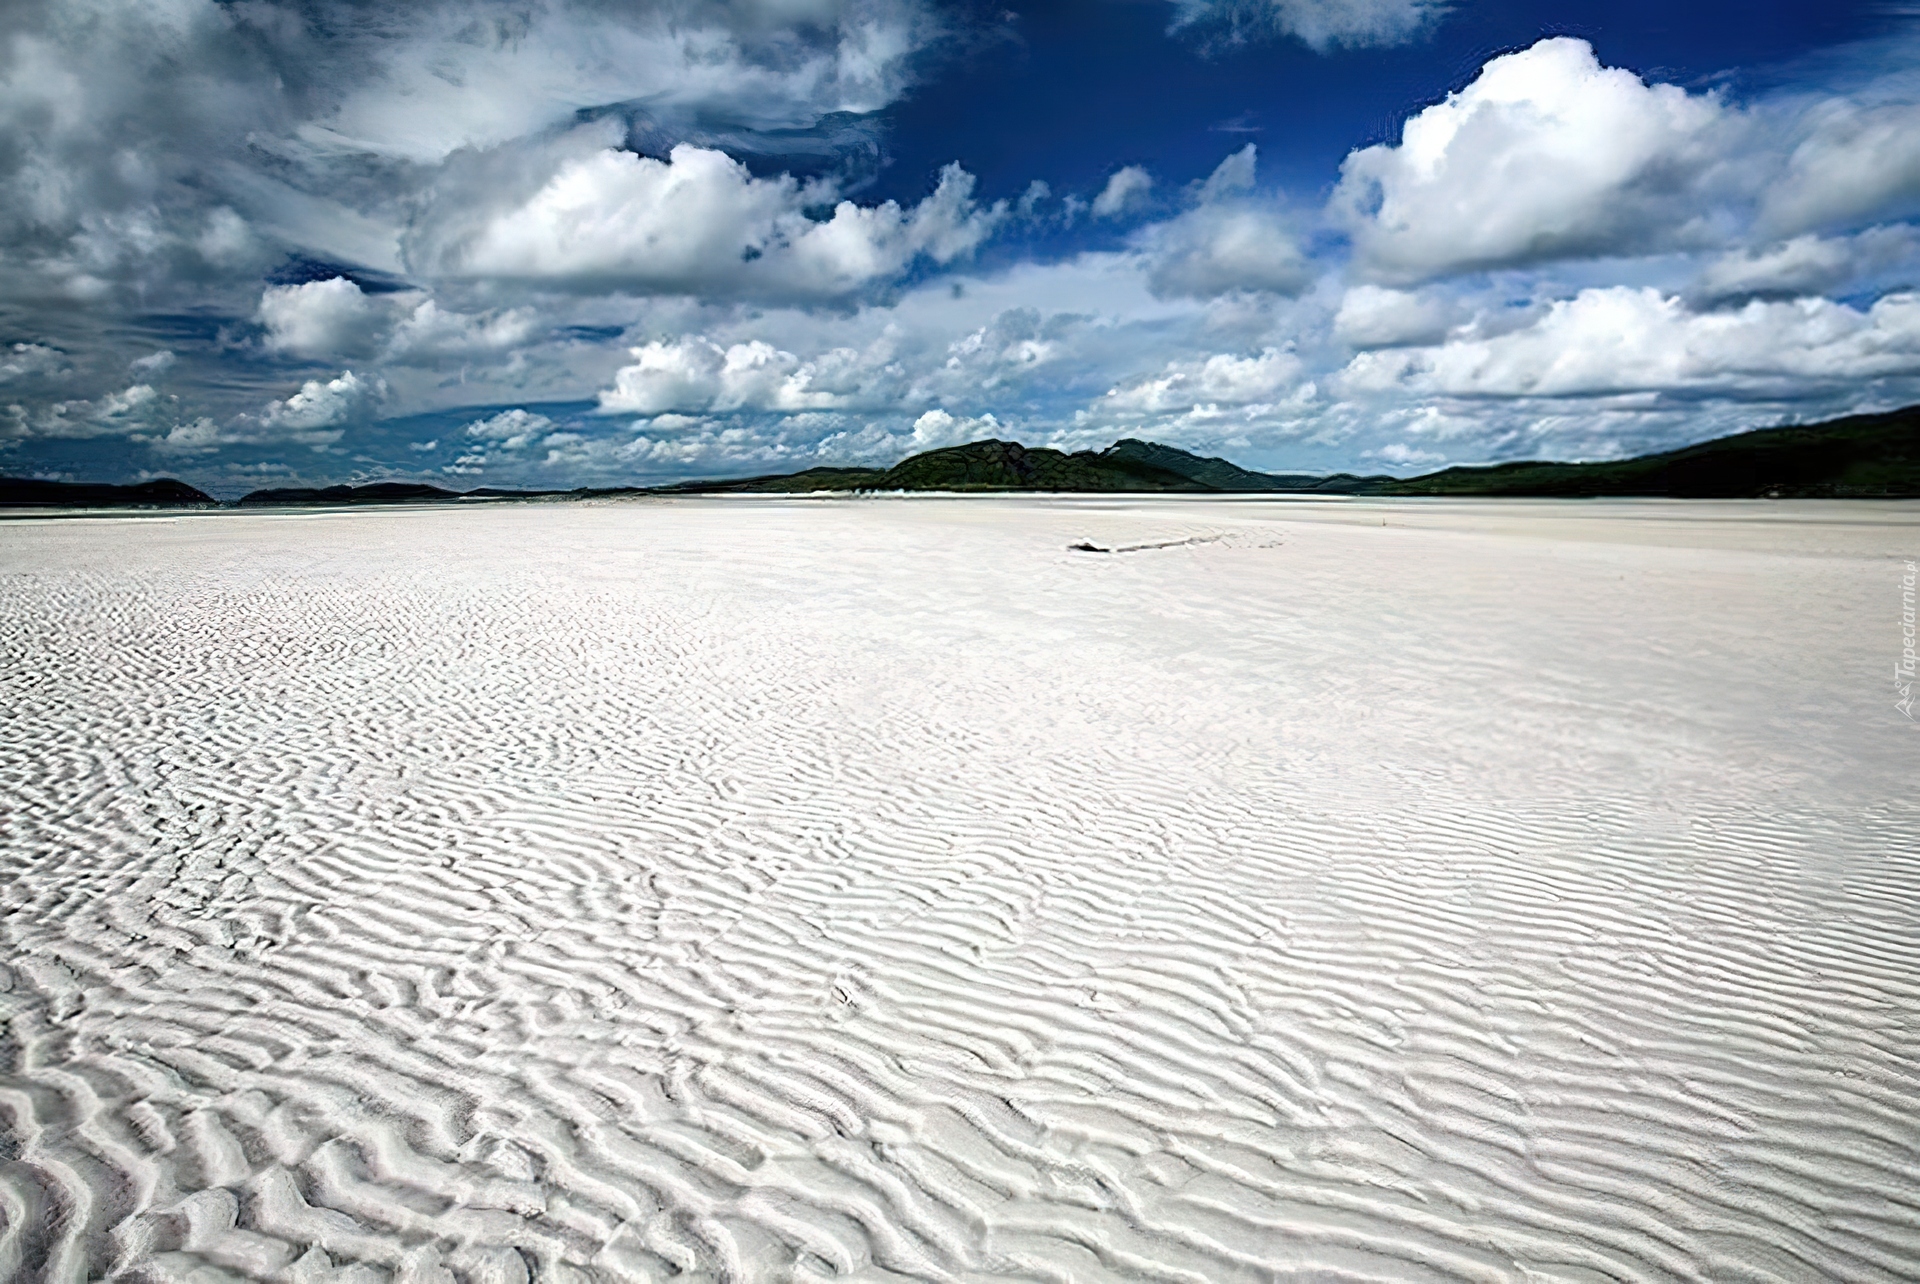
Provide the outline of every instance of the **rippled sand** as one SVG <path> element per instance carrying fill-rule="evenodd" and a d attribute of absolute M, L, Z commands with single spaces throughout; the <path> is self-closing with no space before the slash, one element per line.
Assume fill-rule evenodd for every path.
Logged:
<path fill-rule="evenodd" d="M 1920 1272 L 1920 733 L 1894 706 L 1901 563 L 1920 552 L 1914 506 L 831 499 L 528 505 L 452 510 L 19 521 L 0 524 L 0 937 L 0 1279 L 571 1280 L 1914 1280 Z"/>

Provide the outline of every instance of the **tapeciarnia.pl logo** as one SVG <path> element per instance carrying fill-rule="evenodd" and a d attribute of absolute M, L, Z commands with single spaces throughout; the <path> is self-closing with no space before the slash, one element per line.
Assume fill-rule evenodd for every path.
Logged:
<path fill-rule="evenodd" d="M 1902 580 L 1902 607 L 1901 612 L 1902 652 L 1893 672 L 1898 699 L 1895 706 L 1912 721 L 1914 717 L 1913 689 L 1916 673 L 1916 563 L 1908 560 Z"/>

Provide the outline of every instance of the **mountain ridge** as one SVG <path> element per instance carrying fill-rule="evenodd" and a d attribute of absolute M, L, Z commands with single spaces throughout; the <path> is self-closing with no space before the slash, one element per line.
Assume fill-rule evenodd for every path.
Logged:
<path fill-rule="evenodd" d="M 67 482 L 25 478 L 0 477 L 0 507 L 51 507 L 55 508 L 216 506 L 218 502 L 211 496 L 185 483 L 172 478 L 161 478 L 130 485 L 83 482 Z"/>
<path fill-rule="evenodd" d="M 235 502 L 242 507 L 584 498 L 629 495 L 899 491 L 1361 495 L 1393 496 L 1753 498 L 1757 497 L 1920 498 L 1920 405 L 1899 410 L 1739 433 L 1631 459 L 1580 463 L 1522 461 L 1480 466 L 1454 466 L 1417 477 L 1259 473 L 1227 461 L 1136 438 L 1123 438 L 1103 450 L 1066 451 L 995 439 L 922 451 L 888 467 L 820 466 L 793 473 L 679 482 L 666 485 L 519 491 L 488 486 L 460 493 L 417 481 L 256 490 Z M 213 497 L 171 477 L 128 486 L 0 478 L 0 507 L 147 507 L 218 506 Z"/>

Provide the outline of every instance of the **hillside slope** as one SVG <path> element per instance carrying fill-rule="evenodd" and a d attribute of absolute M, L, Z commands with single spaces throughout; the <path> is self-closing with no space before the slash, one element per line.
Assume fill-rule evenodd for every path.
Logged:
<path fill-rule="evenodd" d="M 212 497 L 182 482 L 169 478 L 158 479 L 134 485 L 115 485 L 99 483 L 76 483 L 0 477 L 0 507 L 175 507 L 216 504 Z"/>
<path fill-rule="evenodd" d="M 1457 467 L 1381 487 L 1376 493 L 1391 495 L 1490 495 L 1553 497 L 1643 496 L 1685 498 L 1806 497 L 1920 497 L 1920 406 L 1881 414 L 1857 416 L 1817 424 L 1751 431 L 1675 450 L 1621 461 L 1579 464 L 1530 461 L 1475 468 Z"/>

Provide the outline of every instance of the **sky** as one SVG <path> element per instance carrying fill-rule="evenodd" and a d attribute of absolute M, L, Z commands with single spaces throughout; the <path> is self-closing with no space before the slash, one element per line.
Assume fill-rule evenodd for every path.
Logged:
<path fill-rule="evenodd" d="M 1082 450 L 1140 437 L 1270 470 L 1415 474 L 1458 463 L 1627 457 L 1741 430 L 1920 403 L 1920 25 L 1902 5 L 1714 0 L 1070 0 L 1012 8 L 960 0 L 495 0 L 411 4 L 258 0 L 0 0 L 0 474 L 99 481 L 179 477 L 225 499 L 259 487 L 411 479 L 453 488 L 617 486 L 871 462 L 990 436 Z"/>

